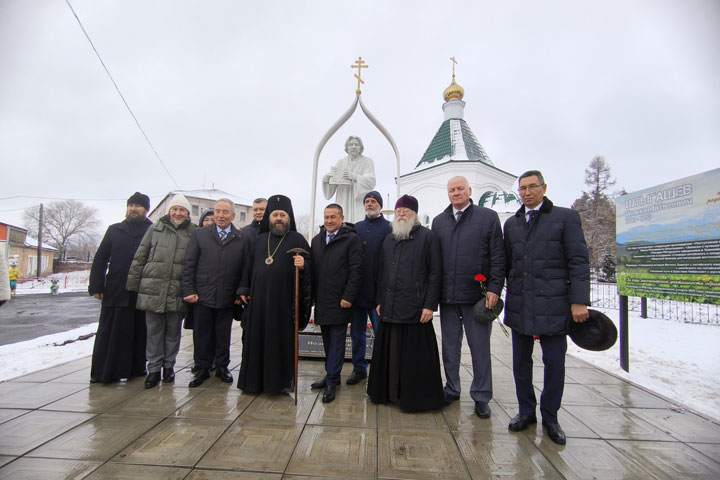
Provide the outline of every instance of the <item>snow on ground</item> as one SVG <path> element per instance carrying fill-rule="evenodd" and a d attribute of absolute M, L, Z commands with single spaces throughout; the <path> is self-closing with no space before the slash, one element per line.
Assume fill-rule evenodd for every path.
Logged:
<path fill-rule="evenodd" d="M 58 280 L 59 290 L 60 293 L 67 292 L 87 292 L 90 270 L 81 270 L 78 271 L 59 273 L 44 277 L 39 280 L 31 280 L 23 281 L 18 283 L 16 292 L 18 295 L 33 294 L 49 294 L 50 290 L 51 280 Z"/>
<path fill-rule="evenodd" d="M 720 325 L 691 324 L 652 318 L 645 319 L 631 313 L 629 330 L 630 340 L 630 373 L 623 372 L 619 363 L 619 342 L 606 352 L 593 352 L 580 349 L 570 339 L 567 352 L 615 375 L 630 381 L 720 421 Z M 0 364 L 5 366 L 0 372 L 0 382 L 53 366 L 91 355 L 95 336 L 61 346 L 54 346 L 68 340 L 77 340 L 80 336 L 96 332 L 98 323 L 94 323 L 76 329 L 10 345 L 0 346 Z M 600 309 L 617 324 L 619 316 L 617 310 Z"/>
<path fill-rule="evenodd" d="M 677 321 L 649 318 L 645 319 L 631 311 L 629 321 L 629 374 L 620 368 L 619 339 L 611 349 L 603 352 L 594 352 L 581 349 L 568 340 L 568 354 L 583 359 L 602 369 L 660 394 L 670 399 L 716 419 L 720 420 L 720 325 L 684 323 Z M 619 331 L 619 311 L 597 308 L 612 319 Z"/>
<path fill-rule="evenodd" d="M 9 380 L 20 376 L 91 355 L 94 343 L 94 336 L 84 340 L 77 339 L 81 336 L 97 332 L 98 322 L 64 332 L 44 336 L 31 340 L 8 345 L 0 346 L 0 364 L 4 365 L 4 369 L 0 369 L 0 381 Z M 57 346 L 69 340 L 77 340 L 71 343 L 61 346 Z"/>

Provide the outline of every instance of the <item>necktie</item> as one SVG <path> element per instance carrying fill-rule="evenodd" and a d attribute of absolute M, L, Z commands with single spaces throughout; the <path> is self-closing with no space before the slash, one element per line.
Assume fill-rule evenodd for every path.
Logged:
<path fill-rule="evenodd" d="M 335 236 L 336 234 L 334 233 L 332 234 L 328 234 L 327 241 L 327 243 L 330 243 Z"/>
<path fill-rule="evenodd" d="M 528 219 L 527 224 L 528 228 L 529 228 L 536 218 L 538 214 L 538 211 L 534 210 L 532 210 L 528 212 Z"/>
<path fill-rule="evenodd" d="M 456 218 L 456 222 L 459 222 L 463 212 L 461 211 L 457 211 L 459 212 L 456 212 L 455 216 Z"/>
<path fill-rule="evenodd" d="M 220 230 L 219 233 L 219 235 L 221 242 L 224 242 L 225 238 L 227 234 L 228 233 L 224 230 Z"/>

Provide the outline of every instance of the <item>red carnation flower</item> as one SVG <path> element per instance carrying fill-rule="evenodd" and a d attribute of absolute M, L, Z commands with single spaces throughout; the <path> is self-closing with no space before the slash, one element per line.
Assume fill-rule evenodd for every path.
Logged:
<path fill-rule="evenodd" d="M 480 274 L 478 274 L 474 277 L 475 281 L 481 282 L 485 282 L 487 279 L 484 275 Z"/>

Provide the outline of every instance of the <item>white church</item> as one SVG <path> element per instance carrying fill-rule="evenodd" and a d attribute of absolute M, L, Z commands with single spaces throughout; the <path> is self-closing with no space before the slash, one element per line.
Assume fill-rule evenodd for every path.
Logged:
<path fill-rule="evenodd" d="M 444 91 L 444 120 L 422 157 L 412 172 L 400 176 L 397 180 L 399 195 L 410 194 L 418 199 L 420 210 L 417 214 L 422 224 L 429 227 L 434 217 L 448 206 L 447 183 L 452 177 L 463 176 L 467 178 L 472 189 L 472 199 L 475 204 L 496 210 L 502 223 L 516 212 L 521 206 L 517 193 L 513 192 L 517 176 L 495 167 L 491 160 L 464 119 L 464 89 L 456 83 L 454 72 L 452 82 Z"/>

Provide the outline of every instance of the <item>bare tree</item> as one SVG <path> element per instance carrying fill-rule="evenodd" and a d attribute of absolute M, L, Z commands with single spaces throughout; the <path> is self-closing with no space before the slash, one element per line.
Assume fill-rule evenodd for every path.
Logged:
<path fill-rule="evenodd" d="M 97 209 L 85 205 L 81 202 L 74 200 L 66 200 L 51 203 L 44 209 L 43 224 L 43 236 L 42 240 L 57 248 L 61 259 L 65 260 L 68 248 L 73 240 L 80 241 L 91 240 L 100 224 L 97 218 L 98 213 Z M 38 207 L 32 207 L 24 210 L 23 217 L 25 226 L 31 235 L 37 236 L 39 212 Z"/>
<path fill-rule="evenodd" d="M 313 229 L 310 224 L 311 220 L 311 214 L 302 214 L 296 216 L 296 226 L 298 233 L 301 233 L 309 243 L 311 241 L 313 234 Z"/>

